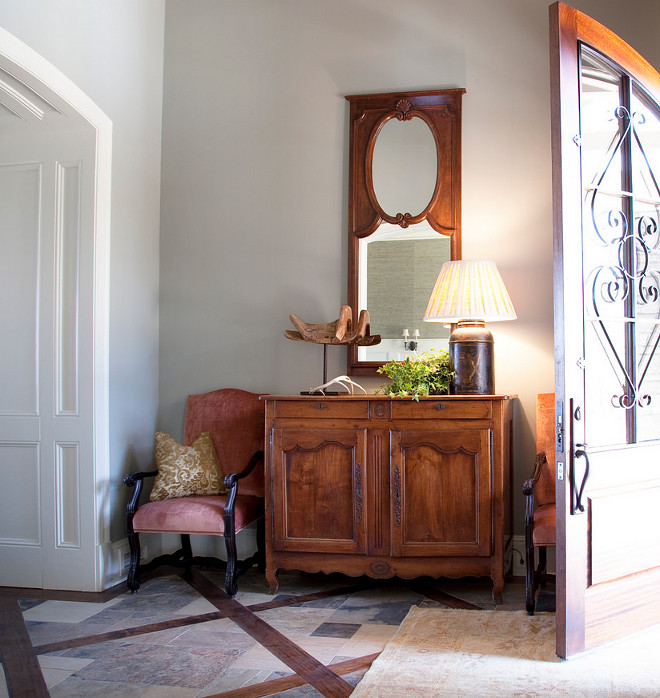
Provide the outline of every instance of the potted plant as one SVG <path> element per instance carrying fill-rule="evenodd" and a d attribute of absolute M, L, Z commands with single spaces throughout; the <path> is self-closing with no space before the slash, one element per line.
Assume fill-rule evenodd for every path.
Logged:
<path fill-rule="evenodd" d="M 394 397 L 404 397 L 409 396 L 416 400 L 425 395 L 443 395 L 449 393 L 449 385 L 452 374 L 448 352 L 444 350 L 433 350 L 412 357 L 408 357 L 403 361 L 392 361 L 378 368 L 378 373 L 385 374 L 393 382 L 381 386 L 378 392 Z"/>

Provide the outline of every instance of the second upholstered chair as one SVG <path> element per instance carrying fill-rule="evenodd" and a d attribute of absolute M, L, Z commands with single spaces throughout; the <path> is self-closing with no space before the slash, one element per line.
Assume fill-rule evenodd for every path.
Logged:
<path fill-rule="evenodd" d="M 537 452 L 533 476 L 523 484 L 523 492 L 526 497 L 525 528 L 526 586 L 526 608 L 529 615 L 533 615 L 536 607 L 536 593 L 539 587 L 555 580 L 555 576 L 547 573 L 547 548 L 556 546 L 555 466 L 554 392 L 537 395 L 536 422 L 536 438 Z M 538 567 L 535 563 L 536 550 L 538 550 Z"/>
<path fill-rule="evenodd" d="M 225 590 L 230 597 L 236 595 L 238 575 L 257 562 L 263 568 L 264 560 L 264 477 L 263 468 L 264 406 L 258 394 L 236 389 L 221 389 L 188 397 L 185 413 L 183 445 L 179 445 L 166 435 L 157 434 L 156 454 L 162 451 L 161 477 L 155 481 L 156 500 L 139 505 L 144 480 L 159 475 L 159 470 L 131 473 L 124 478 L 124 483 L 133 488 L 127 508 L 127 532 L 130 549 L 130 562 L 127 583 L 132 592 L 136 592 L 140 585 L 140 574 L 154 569 L 163 563 L 188 569 L 196 563 L 205 566 L 221 562 L 214 558 L 193 556 L 190 535 L 223 536 L 227 555 Z M 145 565 L 140 564 L 140 533 L 173 533 L 181 535 L 181 548 L 174 553 L 160 556 Z M 256 521 L 258 550 L 250 559 L 237 561 L 236 533 Z M 225 474 L 224 487 L 215 475 L 217 463 Z M 192 490 L 187 486 L 196 476 L 195 486 Z"/>

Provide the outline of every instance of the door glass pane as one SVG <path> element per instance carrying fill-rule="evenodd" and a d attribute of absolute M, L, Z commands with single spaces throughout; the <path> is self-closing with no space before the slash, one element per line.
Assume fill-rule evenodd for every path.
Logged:
<path fill-rule="evenodd" d="M 628 375 L 626 356 L 626 338 L 630 285 L 622 261 L 629 230 L 629 205 L 622 179 L 626 125 L 625 115 L 620 108 L 620 77 L 592 51 L 583 47 L 582 54 L 580 118 L 583 198 L 583 250 L 585 321 L 585 413 L 591 417 L 585 424 L 586 443 L 592 446 L 626 442 L 626 410 Z"/>
<path fill-rule="evenodd" d="M 636 308 L 636 343 L 635 347 L 638 382 L 638 395 L 636 413 L 637 441 L 660 438 L 660 351 L 658 347 L 660 340 L 660 192 L 658 181 L 660 174 L 660 123 L 658 107 L 634 85 L 632 92 L 632 137 L 631 141 L 632 177 L 634 197 L 635 243 L 635 275 L 637 283 Z"/>
<path fill-rule="evenodd" d="M 591 447 L 660 439 L 660 263 L 660 109 L 623 72 L 584 45 L 581 50 L 581 106 L 580 113 L 583 201 L 583 261 L 585 317 L 584 347 L 585 371 L 586 443 Z"/>

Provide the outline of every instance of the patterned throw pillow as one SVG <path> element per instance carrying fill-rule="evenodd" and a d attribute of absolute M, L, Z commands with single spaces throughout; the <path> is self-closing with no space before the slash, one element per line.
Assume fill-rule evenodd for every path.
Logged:
<path fill-rule="evenodd" d="M 208 432 L 201 433 L 190 446 L 184 446 L 175 441 L 171 436 L 157 431 L 155 439 L 155 458 L 158 471 L 150 497 L 152 501 L 196 495 L 206 495 L 225 494 L 227 490 L 223 483 L 223 475 L 213 443 Z"/>

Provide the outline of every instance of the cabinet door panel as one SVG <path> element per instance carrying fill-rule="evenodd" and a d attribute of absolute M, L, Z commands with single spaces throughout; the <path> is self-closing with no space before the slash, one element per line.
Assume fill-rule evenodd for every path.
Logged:
<path fill-rule="evenodd" d="M 276 550 L 327 553 L 365 553 L 364 476 L 366 432 L 362 430 L 318 429 L 275 429 L 273 435 L 273 501 L 278 503 L 273 516 L 273 545 Z"/>
<path fill-rule="evenodd" d="M 491 454 L 489 429 L 452 431 L 395 431 L 392 436 L 392 554 L 402 556 L 442 556 L 491 555 Z"/>

